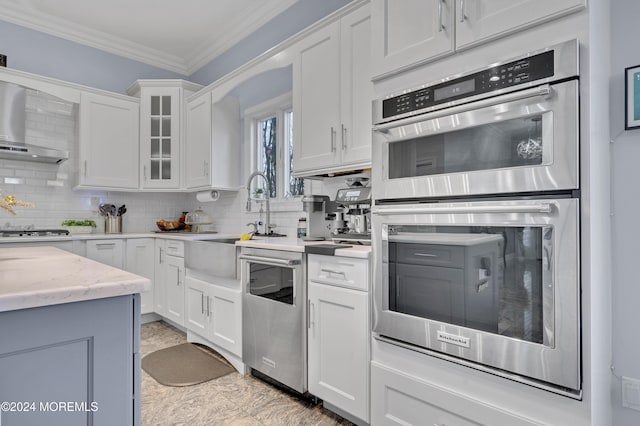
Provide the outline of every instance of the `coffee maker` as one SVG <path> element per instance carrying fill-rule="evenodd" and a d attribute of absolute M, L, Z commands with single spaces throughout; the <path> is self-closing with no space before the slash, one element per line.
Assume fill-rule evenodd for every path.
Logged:
<path fill-rule="evenodd" d="M 340 227 L 334 227 L 331 236 L 332 240 L 336 242 L 344 242 L 371 245 L 371 239 L 370 214 L 371 206 L 371 188 L 367 186 L 368 182 L 368 178 L 349 178 L 346 182 L 349 187 L 347 188 L 338 189 L 334 202 L 336 207 L 336 212 L 341 212 L 344 222 L 344 226 Z"/>
<path fill-rule="evenodd" d="M 331 214 L 327 215 L 327 211 L 333 210 L 335 205 L 327 195 L 305 195 L 302 199 L 303 209 L 307 214 L 307 235 L 301 239 L 308 241 L 319 241 L 331 238 L 331 226 L 333 217 Z"/>

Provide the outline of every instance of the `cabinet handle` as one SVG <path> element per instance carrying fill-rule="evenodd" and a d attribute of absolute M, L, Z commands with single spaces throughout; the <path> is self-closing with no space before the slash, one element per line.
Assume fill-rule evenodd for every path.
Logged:
<path fill-rule="evenodd" d="M 207 316 L 210 317 L 211 317 L 211 297 L 207 296 Z"/>
<path fill-rule="evenodd" d="M 159 263 L 162 264 L 163 262 L 163 250 L 161 247 L 159 250 Z"/>
<path fill-rule="evenodd" d="M 87 160 L 84 160 L 84 176 L 87 177 Z"/>
<path fill-rule="evenodd" d="M 335 274 L 344 276 L 346 279 L 346 275 L 345 272 L 341 271 L 334 270 L 330 269 L 324 269 L 324 268 L 320 270 L 323 272 L 325 272 L 331 274 Z"/>
<path fill-rule="evenodd" d="M 205 311 L 204 308 L 204 294 L 201 294 L 201 312 L 204 316 Z"/>
<path fill-rule="evenodd" d="M 437 257 L 437 255 L 436 254 L 422 253 L 414 253 L 414 256 L 423 257 L 431 257 L 429 258 Z"/>
<path fill-rule="evenodd" d="M 462 23 L 464 22 L 466 17 L 465 14 L 465 0 L 460 0 L 460 22 Z"/>
<path fill-rule="evenodd" d="M 98 248 L 105 247 L 115 247 L 116 244 L 114 243 L 96 243 L 96 247 Z"/>
<path fill-rule="evenodd" d="M 443 3 L 447 0 L 436 0 L 438 3 L 438 32 L 442 32 L 445 28 L 443 24 Z"/>
<path fill-rule="evenodd" d="M 314 310 L 315 312 L 314 305 L 314 304 L 309 301 L 310 307 L 310 319 L 309 328 L 311 328 L 315 326 L 314 315 Z"/>
<path fill-rule="evenodd" d="M 341 124 L 342 142 L 342 148 L 343 152 L 347 148 L 346 139 L 347 130 L 346 126 L 343 125 L 345 124 Z"/>
<path fill-rule="evenodd" d="M 331 152 L 335 152 L 336 151 L 335 138 L 336 133 L 334 127 L 332 127 L 330 128 L 331 146 Z"/>
<path fill-rule="evenodd" d="M 147 181 L 146 180 L 147 176 L 146 171 L 146 165 L 144 165 L 143 168 L 143 180 Z"/>

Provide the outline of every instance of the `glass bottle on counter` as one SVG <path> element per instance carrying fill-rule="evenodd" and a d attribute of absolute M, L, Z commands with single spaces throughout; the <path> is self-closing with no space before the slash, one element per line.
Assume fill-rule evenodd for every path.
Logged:
<path fill-rule="evenodd" d="M 307 236 L 307 219 L 305 218 L 301 218 L 298 220 L 297 231 L 297 238 L 303 238 Z"/>

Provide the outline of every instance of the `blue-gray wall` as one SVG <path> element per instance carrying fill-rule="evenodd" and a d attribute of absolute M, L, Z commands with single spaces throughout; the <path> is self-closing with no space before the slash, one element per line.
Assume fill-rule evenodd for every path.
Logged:
<path fill-rule="evenodd" d="M 298 0 L 295 4 L 242 40 L 218 57 L 192 74 L 189 80 L 206 86 L 283 41 L 338 9 L 348 4 L 352 0 Z"/>
<path fill-rule="evenodd" d="M 32 73 L 102 89 L 118 93 L 126 93 L 126 88 L 137 79 L 168 78 L 182 78 L 205 85 L 209 84 L 341 7 L 347 4 L 352 0 L 300 0 L 292 6 L 189 77 L 109 53 L 74 42 L 6 22 L 0 20 L 0 54 L 8 55 L 8 67 Z"/>
<path fill-rule="evenodd" d="M 137 79 L 144 78 L 185 78 L 185 76 L 136 61 L 112 54 L 74 42 L 6 22 L 0 20 L 0 53 L 8 56 L 8 67 L 18 70 L 124 94 L 128 86 Z"/>

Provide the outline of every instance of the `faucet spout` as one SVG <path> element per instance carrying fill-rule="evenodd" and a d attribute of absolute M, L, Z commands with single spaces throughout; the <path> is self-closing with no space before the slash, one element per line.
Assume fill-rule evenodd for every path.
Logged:
<path fill-rule="evenodd" d="M 259 176 L 265 180 L 267 189 L 266 192 L 265 202 L 266 204 L 265 211 L 266 209 L 265 230 L 265 234 L 267 235 L 271 233 L 270 226 L 270 206 L 269 201 L 271 190 L 269 181 L 266 175 L 259 171 L 254 171 L 249 177 L 246 184 L 247 190 L 247 211 L 251 211 L 251 204 L 250 189 L 253 179 Z"/>

